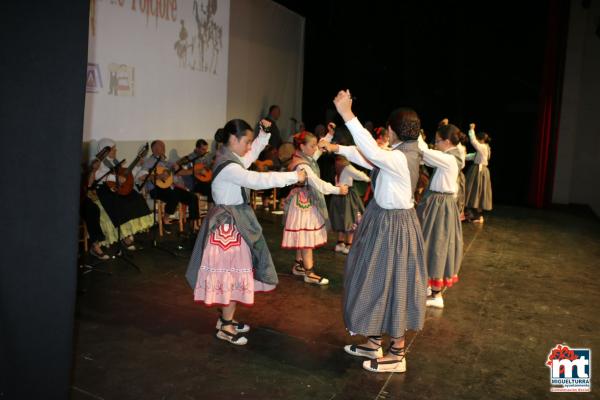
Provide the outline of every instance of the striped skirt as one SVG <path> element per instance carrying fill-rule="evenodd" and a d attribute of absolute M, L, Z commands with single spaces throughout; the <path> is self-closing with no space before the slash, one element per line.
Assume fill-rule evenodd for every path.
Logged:
<path fill-rule="evenodd" d="M 358 213 L 364 214 L 364 205 L 357 192 L 353 187 L 350 187 L 347 195 L 332 195 L 330 200 L 329 211 L 329 216 L 332 230 L 338 232 L 348 232 L 353 230 L 353 225 L 358 224 Z"/>
<path fill-rule="evenodd" d="M 346 327 L 353 334 L 372 336 L 386 333 L 393 337 L 403 337 L 407 329 L 420 330 L 424 324 L 427 276 L 424 258 L 424 248 L 420 224 L 414 209 L 399 209 L 389 210 L 379 207 L 373 199 L 369 204 L 355 235 L 354 242 L 346 261 L 345 269 L 343 310 Z"/>
<path fill-rule="evenodd" d="M 458 187 L 457 200 L 459 212 L 460 215 L 464 212 L 465 204 L 465 199 L 466 181 L 465 174 L 461 171 L 459 172 L 458 181 Z"/>
<path fill-rule="evenodd" d="M 480 164 L 472 164 L 469 168 L 466 175 L 465 204 L 466 208 L 481 209 L 488 211 L 492 209 L 492 192 L 490 174 L 488 167 L 482 165 L 480 169 Z"/>
<path fill-rule="evenodd" d="M 458 281 L 458 273 L 461 265 L 463 253 L 463 243 L 462 228 L 456 199 L 454 195 L 434 192 L 428 190 L 425 195 L 417 210 L 422 228 L 425 247 L 425 257 L 427 264 L 429 286 L 434 290 L 440 291 L 444 287 L 450 287 Z"/>

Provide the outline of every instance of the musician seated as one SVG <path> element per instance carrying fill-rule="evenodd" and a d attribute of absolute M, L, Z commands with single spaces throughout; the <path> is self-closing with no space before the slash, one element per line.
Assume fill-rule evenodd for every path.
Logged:
<path fill-rule="evenodd" d="M 191 161 L 189 166 L 193 168 L 194 173 L 189 176 L 187 187 L 194 192 L 207 197 L 207 201 L 209 204 L 213 203 L 212 194 L 212 176 L 210 172 L 214 159 L 214 153 L 210 152 L 208 143 L 203 139 L 198 139 L 194 149 L 187 157 Z"/>
<path fill-rule="evenodd" d="M 143 197 L 138 193 L 133 190 L 127 193 L 119 193 L 120 186 L 126 182 L 127 178 L 118 174 L 120 171 L 126 169 L 123 161 L 117 161 L 117 150 L 116 143 L 109 139 L 102 139 L 99 143 L 98 149 L 110 146 L 111 150 L 101 163 L 94 175 L 95 179 L 99 186 L 96 192 L 100 202 L 108 215 L 114 227 L 119 229 L 122 234 L 121 239 L 124 245 L 130 250 L 135 250 L 134 241 L 134 234 L 148 228 L 148 217 L 151 213 Z"/>
<path fill-rule="evenodd" d="M 101 229 L 100 218 L 101 214 L 98 205 L 92 200 L 92 196 L 95 196 L 95 190 L 92 186 L 95 174 L 99 168 L 101 162 L 94 158 L 89 167 L 85 169 L 82 178 L 81 186 L 83 190 L 80 202 L 80 212 L 82 217 L 86 224 L 90 243 L 89 253 L 93 256 L 101 260 L 108 260 L 110 257 L 102 251 L 101 242 L 105 241 L 105 236 Z"/>
<path fill-rule="evenodd" d="M 163 224 L 171 224 L 168 216 L 174 213 L 179 203 L 182 203 L 188 206 L 189 214 L 189 219 L 193 221 L 199 218 L 198 202 L 195 195 L 186 190 L 182 177 L 191 174 L 191 170 L 187 170 L 175 163 L 166 160 L 165 151 L 165 143 L 159 140 L 155 140 L 151 144 L 152 155 L 145 160 L 141 171 L 138 175 L 138 180 L 143 181 L 149 174 L 146 184 L 147 189 L 151 197 L 165 202 L 165 213 L 163 216 Z"/>
<path fill-rule="evenodd" d="M 257 160 L 252 164 L 251 169 L 259 172 L 280 171 L 282 167 L 278 155 L 278 149 L 271 145 L 267 145 L 263 151 L 260 154 Z M 267 212 L 269 209 L 269 199 L 274 190 L 278 192 L 275 187 L 273 190 L 264 190 L 260 191 L 263 207 Z M 275 209 L 275 204 L 273 204 L 273 208 Z"/>

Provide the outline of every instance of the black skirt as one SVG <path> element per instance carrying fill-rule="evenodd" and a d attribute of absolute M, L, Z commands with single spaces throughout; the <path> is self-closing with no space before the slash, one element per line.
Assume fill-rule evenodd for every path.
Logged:
<path fill-rule="evenodd" d="M 123 196 L 113 192 L 107 185 L 102 185 L 97 191 L 98 198 L 103 206 L 115 227 L 117 227 L 131 220 L 151 214 L 151 212 L 146 202 L 141 194 L 133 190 L 129 195 Z"/>

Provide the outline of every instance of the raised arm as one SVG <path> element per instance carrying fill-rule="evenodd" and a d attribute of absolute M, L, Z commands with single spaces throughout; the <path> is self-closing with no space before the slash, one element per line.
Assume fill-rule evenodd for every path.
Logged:
<path fill-rule="evenodd" d="M 352 102 L 351 96 L 349 91 L 340 91 L 334 100 L 334 103 L 338 112 L 344 120 L 358 148 L 364 157 L 374 165 L 391 173 L 397 173 L 407 169 L 406 159 L 403 153 L 395 151 L 390 151 L 380 148 L 369 132 L 364 128 L 353 113 L 351 108 Z"/>
<path fill-rule="evenodd" d="M 327 133 L 320 141 L 321 142 L 331 143 L 332 140 L 334 136 L 334 130 L 336 126 L 333 122 L 330 122 L 327 127 L 328 128 L 328 132 Z M 323 153 L 321 149 L 321 147 L 319 147 L 315 152 L 312 157 L 315 161 L 318 160 Z"/>
<path fill-rule="evenodd" d="M 260 154 L 268 144 L 271 135 L 269 133 L 265 133 L 261 127 L 259 134 L 256 139 L 252 143 L 251 150 L 245 155 L 241 158 L 245 168 L 249 168 L 252 163 L 257 160 Z"/>
<path fill-rule="evenodd" d="M 232 163 L 224 168 L 219 175 L 220 178 L 237 185 L 255 190 L 260 190 L 287 186 L 298 182 L 299 178 L 299 173 L 295 171 L 289 172 L 262 172 L 250 171 L 241 167 L 239 164 Z"/>
<path fill-rule="evenodd" d="M 475 130 L 475 124 L 471 122 L 470 127 L 468 134 L 470 141 L 475 150 L 479 152 L 483 152 L 484 151 L 484 147 L 485 145 L 479 142 L 476 137 Z"/>

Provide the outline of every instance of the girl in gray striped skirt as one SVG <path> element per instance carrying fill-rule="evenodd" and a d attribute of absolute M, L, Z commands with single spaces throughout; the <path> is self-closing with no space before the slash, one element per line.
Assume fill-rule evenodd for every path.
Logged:
<path fill-rule="evenodd" d="M 369 204 L 355 234 L 354 242 L 346 261 L 344 287 L 344 320 L 349 333 L 366 336 L 368 340 L 364 344 L 344 346 L 345 351 L 351 355 L 370 359 L 363 362 L 363 369 L 374 372 L 406 372 L 404 338 L 407 330 L 420 330 L 424 324 L 427 276 L 425 266 L 422 233 L 414 207 L 411 179 L 407 158 L 402 151 L 397 150 L 401 140 L 416 139 L 419 134 L 420 122 L 416 113 L 409 109 L 400 109 L 393 112 L 388 122 L 391 150 L 382 149 L 353 114 L 351 97 L 349 91 L 340 91 L 334 101 L 337 109 L 344 120 L 357 146 L 343 146 L 320 142 L 322 148 L 344 155 L 349 161 L 372 170 L 371 179 L 375 197 Z M 381 346 L 382 334 L 388 334 L 391 338 L 391 346 L 385 356 Z"/>
<path fill-rule="evenodd" d="M 355 168 L 345 157 L 339 155 L 336 157 L 335 166 L 336 173 L 335 180 L 337 185 L 343 184 L 348 186 L 349 190 L 347 196 L 335 195 L 331 196 L 329 207 L 329 213 L 332 230 L 338 233 L 338 240 L 334 250 L 348 255 L 353 241 L 354 232 L 364 212 L 364 204 L 353 185 L 354 180 L 370 182 L 370 178 L 363 172 Z"/>
<path fill-rule="evenodd" d="M 489 160 L 491 156 L 491 150 L 489 144 L 490 138 L 488 134 L 484 132 L 475 133 L 475 124 L 471 123 L 468 135 L 471 143 L 477 152 L 466 155 L 468 160 L 472 160 L 475 162 L 469 168 L 466 175 L 466 202 L 465 206 L 469 209 L 470 219 L 473 222 L 484 223 L 483 210 L 488 211 L 492 210 L 492 192 L 490 174 L 488 167 Z"/>
<path fill-rule="evenodd" d="M 435 149 L 430 149 L 422 138 L 419 139 L 419 147 L 423 154 L 423 160 L 426 165 L 435 168 L 429 187 L 418 206 L 417 210 L 423 231 L 428 273 L 428 283 L 432 293 L 427 300 L 427 306 L 443 308 L 442 290 L 451 286 L 458 281 L 458 273 L 462 259 L 463 244 L 462 229 L 456 195 L 458 191 L 459 173 L 464 164 L 460 151 L 457 147 L 460 131 L 455 125 L 449 124 L 438 128 L 435 137 Z"/>

